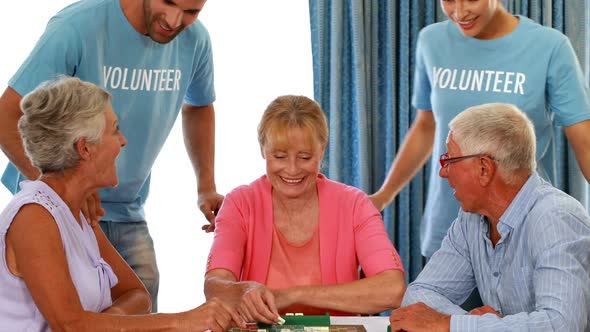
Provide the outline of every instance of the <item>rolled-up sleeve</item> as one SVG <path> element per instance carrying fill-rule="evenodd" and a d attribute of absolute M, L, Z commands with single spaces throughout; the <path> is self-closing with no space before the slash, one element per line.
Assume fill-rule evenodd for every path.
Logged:
<path fill-rule="evenodd" d="M 244 254 L 247 238 L 247 234 L 241 213 L 231 192 L 225 198 L 222 206 L 216 219 L 214 240 L 210 252 L 207 263 L 206 272 L 215 269 L 225 269 L 231 271 L 238 280 L 240 278 L 243 262 Z"/>
<path fill-rule="evenodd" d="M 405 272 L 399 255 L 388 236 L 380 213 L 365 195 L 358 195 L 354 212 L 355 226 L 354 233 L 356 250 L 360 265 L 367 276 L 372 276 L 384 271 L 393 269 Z"/>

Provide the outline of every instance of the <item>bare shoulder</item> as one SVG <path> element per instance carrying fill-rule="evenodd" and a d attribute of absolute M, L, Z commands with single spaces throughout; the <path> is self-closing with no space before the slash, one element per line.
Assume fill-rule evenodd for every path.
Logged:
<path fill-rule="evenodd" d="M 10 241 L 12 245 L 18 245 L 18 243 L 23 242 L 35 241 L 36 246 L 43 243 L 52 242 L 57 238 L 59 238 L 59 230 L 55 221 L 55 220 L 49 211 L 40 205 L 32 203 L 24 205 L 15 216 L 11 225 L 7 233 L 7 241 Z"/>
<path fill-rule="evenodd" d="M 15 216 L 11 228 L 17 226 L 15 225 L 20 225 L 20 227 L 34 227 L 47 224 L 50 225 L 55 226 L 54 218 L 48 210 L 39 204 L 31 203 L 22 206 L 19 211 Z"/>
<path fill-rule="evenodd" d="M 30 270 L 31 266 L 38 265 L 38 260 L 46 260 L 50 256 L 57 255 L 61 252 L 60 248 L 62 245 L 59 230 L 51 214 L 44 208 L 37 204 L 28 204 L 23 206 L 15 216 L 12 223 L 6 234 L 6 257 L 9 270 L 16 276 L 23 277 L 23 270 Z"/>

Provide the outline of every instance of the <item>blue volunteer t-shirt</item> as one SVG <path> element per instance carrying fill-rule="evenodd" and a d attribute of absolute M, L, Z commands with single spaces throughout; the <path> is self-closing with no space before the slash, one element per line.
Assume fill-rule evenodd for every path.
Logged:
<path fill-rule="evenodd" d="M 439 177 L 438 157 L 446 151 L 446 139 L 449 131 L 448 124 L 457 114 L 469 107 L 486 103 L 499 102 L 514 104 L 526 113 L 534 124 L 537 137 L 537 151 L 538 171 L 544 178 L 556 183 L 554 124 L 568 126 L 590 119 L 590 104 L 588 92 L 575 54 L 567 37 L 556 30 L 542 26 L 525 17 L 519 16 L 520 21 L 516 29 L 510 34 L 494 40 L 483 40 L 465 37 L 452 21 L 447 21 L 426 26 L 420 33 L 417 46 L 413 104 L 416 109 L 432 110 L 436 123 L 435 141 L 431 161 L 433 166 L 430 175 L 427 202 L 422 222 L 422 254 L 428 258 L 438 249 L 450 225 L 456 217 L 460 207 L 447 181 Z"/>
<path fill-rule="evenodd" d="M 83 80 L 92 82 L 108 90 L 112 95 L 112 104 L 119 121 L 121 130 L 129 142 L 117 159 L 119 186 L 100 191 L 103 206 L 107 212 L 103 220 L 122 221 L 138 221 L 145 220 L 143 206 L 148 195 L 151 168 L 173 125 L 183 102 L 198 106 L 210 105 L 215 99 L 211 42 L 206 29 L 198 20 L 168 44 L 159 44 L 147 36 L 139 34 L 128 22 L 121 9 L 119 0 L 87 0 L 75 3 L 65 8 L 50 20 L 44 33 L 29 56 L 9 82 L 10 86 L 23 97 L 44 81 L 52 79 L 61 74 L 78 77 Z M 18 191 L 18 183 L 25 178 L 10 163 L 2 177 L 3 184 L 14 193 Z"/>

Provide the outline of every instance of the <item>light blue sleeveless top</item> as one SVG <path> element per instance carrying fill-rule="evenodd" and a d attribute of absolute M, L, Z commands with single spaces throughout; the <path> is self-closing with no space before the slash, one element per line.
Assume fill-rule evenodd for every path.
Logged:
<path fill-rule="evenodd" d="M 117 284 L 118 280 L 111 268 L 101 257 L 96 239 L 92 229 L 82 215 L 82 229 L 76 221 L 67 205 L 63 201 L 48 185 L 41 181 L 24 181 L 20 183 L 21 191 L 15 195 L 9 204 L 0 215 L 0 331 L 51 331 L 45 319 L 37 307 L 23 279 L 15 276 L 8 270 L 6 259 L 6 234 L 15 216 L 23 205 L 34 203 L 42 206 L 50 212 L 58 226 L 70 273 L 81 303 L 84 309 L 89 311 L 100 312 L 111 305 L 111 288 Z M 52 280 L 45 280 L 49 283 L 56 282 Z"/>

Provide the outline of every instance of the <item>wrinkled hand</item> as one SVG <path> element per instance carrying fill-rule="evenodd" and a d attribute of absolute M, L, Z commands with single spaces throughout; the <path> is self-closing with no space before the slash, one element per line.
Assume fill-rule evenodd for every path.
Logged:
<path fill-rule="evenodd" d="M 275 302 L 274 294 L 264 285 L 256 282 L 244 282 L 245 289 L 238 305 L 237 304 L 237 309 L 241 317 L 247 322 L 263 322 L 269 324 L 276 324 L 279 314 Z"/>
<path fill-rule="evenodd" d="M 88 195 L 82 205 L 82 212 L 88 223 L 93 228 L 98 225 L 102 216 L 104 216 L 105 212 L 101 205 L 100 197 L 97 191 L 94 191 Z"/>
<path fill-rule="evenodd" d="M 236 311 L 227 306 L 217 299 L 213 298 L 202 305 L 190 311 L 186 312 L 190 328 L 186 330 L 195 331 L 203 331 L 210 330 L 214 332 L 223 332 L 235 326 L 242 328 L 247 328 Z"/>
<path fill-rule="evenodd" d="M 474 315 L 482 315 L 490 313 L 494 314 L 499 317 L 501 318 L 504 317 L 493 308 L 487 305 L 484 306 L 480 307 L 474 309 L 469 312 L 469 314 Z"/>
<path fill-rule="evenodd" d="M 198 198 L 198 204 L 199 208 L 207 220 L 208 220 L 209 224 L 203 225 L 201 229 L 208 233 L 214 231 L 215 227 L 215 218 L 218 211 L 222 204 L 224 197 L 225 196 L 221 195 L 214 191 L 199 193 Z"/>
<path fill-rule="evenodd" d="M 383 211 L 389 203 L 382 192 L 381 191 L 377 191 L 377 192 L 373 194 L 368 196 L 369 199 L 372 203 L 377 209 L 379 211 Z"/>
<path fill-rule="evenodd" d="M 291 287 L 293 288 L 277 289 L 273 289 L 272 292 L 274 296 L 275 304 L 278 310 L 280 310 L 292 305 L 296 303 L 295 296 L 294 292 L 296 288 Z"/>
<path fill-rule="evenodd" d="M 440 313 L 429 307 L 425 304 L 420 302 L 392 311 L 390 318 L 391 331 L 408 331 L 412 332 L 417 331 L 423 331 L 427 332 L 434 331 L 450 331 L 450 322 L 451 316 Z"/>

